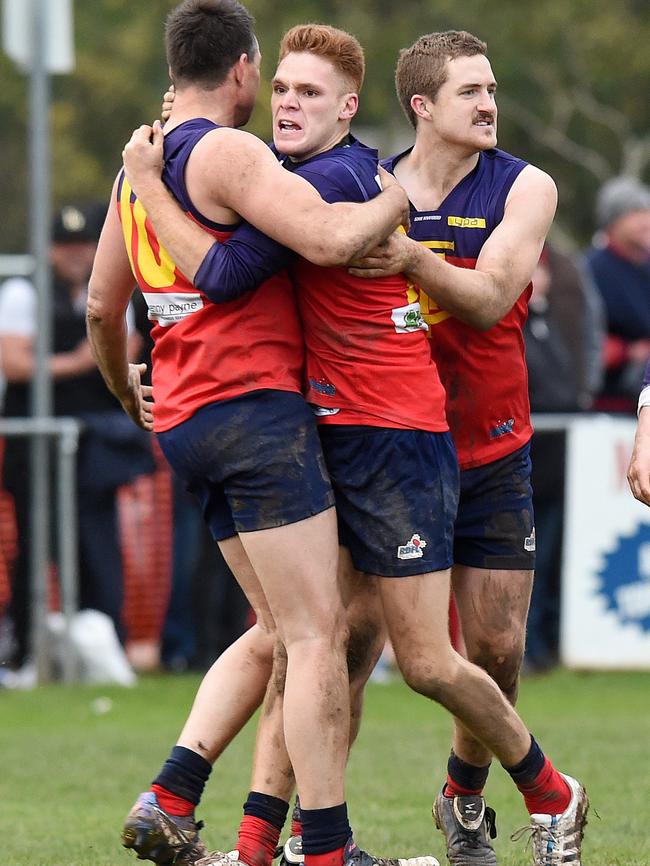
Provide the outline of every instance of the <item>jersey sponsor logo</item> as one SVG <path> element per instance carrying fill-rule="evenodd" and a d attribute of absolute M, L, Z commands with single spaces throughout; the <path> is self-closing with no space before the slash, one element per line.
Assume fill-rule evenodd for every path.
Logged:
<path fill-rule="evenodd" d="M 424 321 L 419 301 L 415 301 L 399 308 L 394 308 L 391 313 L 391 318 L 394 323 L 396 333 L 406 333 L 421 330 L 428 331 L 428 324 Z"/>
<path fill-rule="evenodd" d="M 530 552 L 536 552 L 536 534 L 535 527 L 533 527 L 530 535 L 524 538 L 523 546 L 525 551 Z"/>
<path fill-rule="evenodd" d="M 162 327 L 167 327 L 182 320 L 203 308 L 204 303 L 200 293 L 180 292 L 163 293 L 155 292 L 142 292 L 148 307 L 148 318 L 153 321 L 157 321 Z"/>
<path fill-rule="evenodd" d="M 331 383 L 323 379 L 317 380 L 310 376 L 309 381 L 310 387 L 317 392 L 329 396 L 335 396 L 336 392 L 336 387 Z"/>
<path fill-rule="evenodd" d="M 403 560 L 408 560 L 422 558 L 424 549 L 427 545 L 427 542 L 416 533 L 412 535 L 411 539 L 406 544 L 397 546 L 397 558 Z"/>
<path fill-rule="evenodd" d="M 442 215 L 438 214 L 427 214 L 423 215 L 419 215 L 412 218 L 412 222 L 414 223 L 428 221 L 439 221 L 442 219 Z"/>
<path fill-rule="evenodd" d="M 495 426 L 490 429 L 490 438 L 496 438 L 513 432 L 515 422 L 515 418 L 509 418 L 508 420 L 503 422 L 499 421 Z"/>
<path fill-rule="evenodd" d="M 477 228 L 486 229 L 486 218 L 480 217 L 447 216 L 447 225 L 458 228 Z"/>

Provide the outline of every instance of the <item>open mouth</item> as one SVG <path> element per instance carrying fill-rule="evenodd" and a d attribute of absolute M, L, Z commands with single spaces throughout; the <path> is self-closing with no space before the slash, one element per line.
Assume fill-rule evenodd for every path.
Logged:
<path fill-rule="evenodd" d="M 291 121 L 287 120 L 279 120 L 277 123 L 279 130 L 285 132 L 293 132 L 300 131 L 301 127 L 297 124 Z"/>

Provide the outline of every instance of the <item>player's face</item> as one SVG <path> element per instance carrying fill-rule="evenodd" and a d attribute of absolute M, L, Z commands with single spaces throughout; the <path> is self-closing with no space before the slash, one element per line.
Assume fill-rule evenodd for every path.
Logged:
<path fill-rule="evenodd" d="M 470 57 L 459 57 L 449 61 L 447 65 L 448 79 L 441 87 L 431 108 L 433 131 L 442 142 L 457 145 L 463 145 L 473 152 L 495 147 L 497 142 L 497 110 L 495 95 L 497 85 L 488 59 L 481 54 Z"/>
<path fill-rule="evenodd" d="M 295 52 L 287 55 L 280 63 L 273 80 L 271 105 L 273 120 L 273 136 L 275 145 L 281 153 L 297 160 L 304 160 L 330 149 L 348 132 L 350 121 L 358 108 L 358 95 L 350 90 L 350 83 L 334 67 L 328 60 L 307 52 Z"/>

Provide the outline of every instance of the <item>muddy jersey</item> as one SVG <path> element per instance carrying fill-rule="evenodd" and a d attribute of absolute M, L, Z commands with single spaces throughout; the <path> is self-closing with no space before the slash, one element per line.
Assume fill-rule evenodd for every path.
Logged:
<path fill-rule="evenodd" d="M 463 323 L 441 309 L 422 291 L 420 295 L 423 317 L 429 326 L 430 348 L 447 394 L 447 419 L 456 444 L 461 468 L 470 468 L 491 462 L 512 453 L 525 444 L 532 435 L 523 331 L 531 289 L 529 284 L 506 317 L 484 333 Z M 512 185 L 527 163 L 496 148 L 480 153 L 478 164 L 448 195 L 437 210 L 419 212 L 411 207 L 410 236 L 457 267 L 474 268 L 482 246 L 503 217 L 505 201 Z M 384 165 L 390 172 L 408 151 L 388 159 Z"/>
<path fill-rule="evenodd" d="M 154 428 L 158 432 L 170 429 L 191 416 L 204 405 L 261 389 L 300 391 L 304 349 L 292 283 L 285 272 L 277 274 L 255 292 L 221 305 L 212 304 L 181 272 L 159 241 L 144 209 L 122 172 L 118 181 L 117 205 L 132 270 L 148 305 L 148 316 L 153 322 L 152 383 L 155 403 Z M 205 119 L 194 119 L 178 126 L 164 137 L 164 181 L 185 212 L 218 241 L 224 242 L 235 227 L 219 225 L 206 219 L 191 204 L 184 181 L 185 165 L 196 143 L 217 125 Z"/>
<path fill-rule="evenodd" d="M 400 427 L 440 432 L 448 429 L 444 411 L 444 392 L 426 340 L 427 326 L 422 318 L 418 293 L 401 275 L 367 281 L 350 275 L 345 268 L 323 268 L 299 258 L 292 267 L 306 344 L 306 399 L 318 408 L 321 423 Z M 377 151 L 363 145 L 350 136 L 339 146 L 293 166 L 287 159 L 284 165 L 308 180 L 327 202 L 363 202 L 376 196 L 380 190 L 377 174 Z"/>

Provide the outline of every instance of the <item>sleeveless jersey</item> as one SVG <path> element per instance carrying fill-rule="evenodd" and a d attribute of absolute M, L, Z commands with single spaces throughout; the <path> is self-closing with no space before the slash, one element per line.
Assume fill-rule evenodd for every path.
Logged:
<path fill-rule="evenodd" d="M 510 312 L 498 323 L 484 332 L 465 324 L 439 308 L 424 291 L 419 292 L 423 316 L 428 325 L 431 353 L 437 365 L 447 396 L 446 405 L 448 422 L 455 441 L 461 468 L 480 466 L 510 454 L 525 444 L 532 435 L 523 331 L 531 289 L 530 284 L 521 295 Z M 503 217 L 505 201 L 512 185 L 527 163 L 496 148 L 479 153 L 478 165 L 449 194 L 437 210 L 419 212 L 412 207 L 409 235 L 454 266 L 473 269 L 483 245 Z M 384 165 L 391 173 L 399 160 L 410 151 L 406 151 L 387 160 Z"/>
<path fill-rule="evenodd" d="M 369 281 L 351 276 L 345 268 L 322 268 L 300 258 L 292 268 L 303 326 L 306 349 L 306 399 L 317 407 L 321 423 L 356 424 L 417 429 L 440 432 L 448 430 L 444 412 L 444 392 L 426 340 L 426 325 L 422 319 L 417 291 L 401 275 Z M 287 160 L 284 165 L 309 181 L 326 201 L 364 202 L 381 191 L 377 175 L 377 151 L 361 144 L 350 136 L 341 145 L 294 166 Z"/>
<path fill-rule="evenodd" d="M 170 429 L 188 418 L 204 405 L 263 388 L 300 392 L 304 349 L 293 287 L 285 271 L 271 278 L 257 291 L 225 304 L 214 305 L 183 275 L 160 243 L 142 205 L 122 172 L 118 182 L 117 205 L 132 270 L 147 302 L 149 319 L 153 321 L 152 379 L 154 399 L 154 429 L 158 432 Z M 185 212 L 218 241 L 224 242 L 235 227 L 221 226 L 206 219 L 192 206 L 184 182 L 185 165 L 196 143 L 217 125 L 203 118 L 184 122 L 165 136 L 163 180 Z"/>

